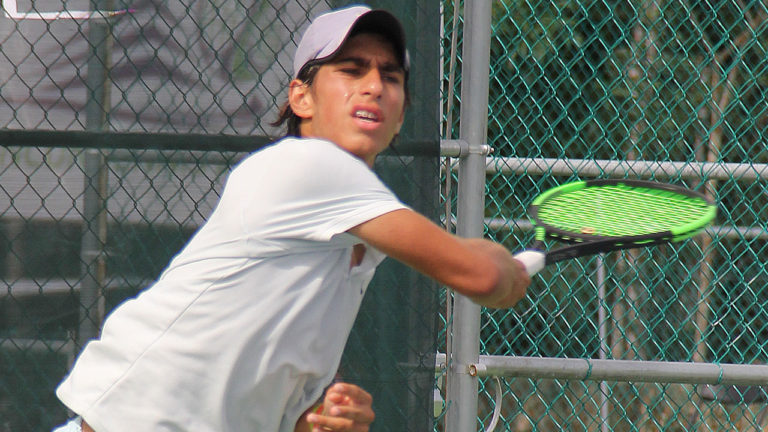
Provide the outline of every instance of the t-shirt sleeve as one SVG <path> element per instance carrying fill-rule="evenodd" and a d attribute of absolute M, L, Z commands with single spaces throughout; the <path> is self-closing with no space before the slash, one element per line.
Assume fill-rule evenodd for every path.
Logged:
<path fill-rule="evenodd" d="M 314 140 L 303 140 L 298 147 L 296 143 L 289 143 L 283 152 L 277 152 L 264 159 L 270 159 L 280 153 L 288 153 L 287 157 L 282 157 L 279 164 L 275 162 L 269 167 L 274 174 L 264 179 L 243 207 L 244 224 L 248 230 L 265 241 L 297 240 L 328 241 L 334 236 L 344 232 L 355 226 L 391 211 L 407 208 L 365 163 L 331 143 Z"/>

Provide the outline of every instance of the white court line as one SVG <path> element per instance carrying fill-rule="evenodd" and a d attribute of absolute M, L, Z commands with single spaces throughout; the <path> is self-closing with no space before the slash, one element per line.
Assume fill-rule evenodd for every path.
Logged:
<path fill-rule="evenodd" d="M 2 4 L 5 16 L 10 19 L 19 20 L 29 19 L 34 20 L 42 20 L 49 21 L 61 19 L 74 19 L 78 20 L 101 19 L 109 18 L 128 13 L 134 12 L 133 8 L 114 11 L 72 11 L 68 10 L 52 12 L 18 12 L 16 0 L 2 0 Z"/>

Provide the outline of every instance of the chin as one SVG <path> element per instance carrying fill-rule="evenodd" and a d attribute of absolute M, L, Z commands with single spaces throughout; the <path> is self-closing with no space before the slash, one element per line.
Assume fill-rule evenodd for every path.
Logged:
<path fill-rule="evenodd" d="M 352 153 L 356 155 L 362 159 L 367 160 L 370 158 L 375 158 L 379 154 L 384 151 L 389 147 L 389 141 L 385 144 L 381 144 L 377 142 L 359 143 L 351 147 L 342 146 Z"/>

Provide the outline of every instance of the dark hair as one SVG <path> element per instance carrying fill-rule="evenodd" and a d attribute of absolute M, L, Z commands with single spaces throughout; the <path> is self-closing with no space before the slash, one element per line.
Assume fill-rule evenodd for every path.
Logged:
<path fill-rule="evenodd" d="M 302 119 L 293 112 L 288 101 L 281 107 L 277 120 L 270 123 L 271 126 L 278 127 L 287 122 L 287 127 L 286 136 L 291 136 L 300 137 L 300 125 Z M 313 83 L 319 69 L 323 65 L 332 61 L 335 56 L 322 59 L 317 59 L 307 62 L 298 73 L 297 79 L 303 82 L 304 85 L 311 86 Z M 405 101 L 405 107 L 409 106 L 410 102 L 410 95 L 408 89 L 408 71 L 406 71 L 404 79 Z M 363 32 L 365 31 L 358 31 L 351 34 L 350 37 Z"/>
<path fill-rule="evenodd" d="M 301 137 L 299 127 L 302 119 L 293 112 L 289 101 L 286 101 L 280 110 L 278 118 L 270 124 L 271 126 L 278 127 L 287 122 L 287 130 L 286 135 L 289 136 Z M 305 85 L 311 86 L 312 85 L 320 67 L 324 62 L 314 60 L 307 63 L 300 71 L 297 77 Z"/>

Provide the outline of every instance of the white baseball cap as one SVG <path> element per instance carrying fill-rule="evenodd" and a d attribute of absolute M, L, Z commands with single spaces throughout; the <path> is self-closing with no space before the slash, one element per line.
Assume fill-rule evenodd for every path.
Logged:
<path fill-rule="evenodd" d="M 410 66 L 408 53 L 405 44 L 405 33 L 398 19 L 388 11 L 382 10 L 373 10 L 366 6 L 354 6 L 335 10 L 316 17 L 305 31 L 299 44 L 294 58 L 293 69 L 293 77 L 296 78 L 301 70 L 309 61 L 325 59 L 335 54 L 354 30 L 362 29 L 385 35 L 392 42 L 404 69 L 408 71 Z"/>

